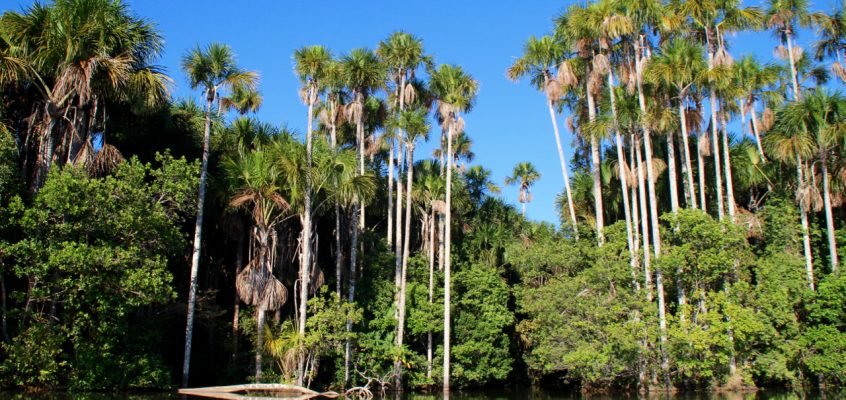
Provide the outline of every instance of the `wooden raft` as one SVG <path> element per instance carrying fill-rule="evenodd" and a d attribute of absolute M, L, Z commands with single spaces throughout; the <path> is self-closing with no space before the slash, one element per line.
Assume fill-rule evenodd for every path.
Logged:
<path fill-rule="evenodd" d="M 313 390 L 299 386 L 283 384 L 243 384 L 241 385 L 219 386 L 196 388 L 185 388 L 177 390 L 179 394 L 219 399 L 240 400 L 247 398 L 251 400 L 264 400 L 284 398 L 294 400 L 306 400 L 319 397 L 332 398 L 338 398 L 340 394 L 333 392 L 317 392 Z M 249 392 L 265 393 L 279 395 L 272 397 L 264 397 L 252 395 L 246 396 Z"/>

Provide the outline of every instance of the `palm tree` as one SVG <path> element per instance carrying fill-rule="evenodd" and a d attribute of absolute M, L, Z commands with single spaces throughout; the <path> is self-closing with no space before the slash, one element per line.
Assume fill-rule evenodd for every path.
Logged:
<path fill-rule="evenodd" d="M 608 38 L 604 37 L 602 5 L 595 3 L 587 7 L 571 6 L 556 22 L 556 35 L 564 41 L 579 60 L 584 69 L 581 78 L 586 100 L 588 120 L 589 124 L 595 122 L 597 108 L 596 97 L 600 95 L 602 87 L 602 77 L 610 67 L 610 59 L 600 51 L 603 46 L 607 47 L 608 42 L 601 42 Z M 604 241 L 604 210 L 602 202 L 601 179 L 600 136 L 595 132 L 589 135 L 591 160 L 591 174 L 593 181 L 593 194 L 597 242 L 600 247 Z"/>
<path fill-rule="evenodd" d="M 735 81 L 743 92 L 740 100 L 741 124 L 745 132 L 746 126 L 745 114 L 750 114 L 752 125 L 752 131 L 756 141 L 757 148 L 763 161 L 766 162 L 766 158 L 761 141 L 762 128 L 757 116 L 757 112 L 755 108 L 756 103 L 765 95 L 764 90 L 769 86 L 775 84 L 778 79 L 778 72 L 777 68 L 771 65 L 760 65 L 757 60 L 750 56 L 746 56 L 739 60 L 734 66 L 735 76 Z"/>
<path fill-rule="evenodd" d="M 356 128 L 356 140 L 359 162 L 358 176 L 365 176 L 364 159 L 364 126 L 365 100 L 368 95 L 383 84 L 385 75 L 384 66 L 373 52 L 367 49 L 360 48 L 353 50 L 341 59 L 340 73 L 346 86 L 352 91 L 352 102 L 346 106 L 345 112 L 348 120 L 352 121 Z M 350 241 L 350 271 L 348 293 L 348 301 L 354 301 L 356 276 L 356 270 L 359 232 L 364 229 L 364 213 L 363 204 L 360 200 L 355 201 L 352 208 L 352 215 L 358 214 L 359 218 L 358 225 L 353 228 Z M 345 355 L 345 383 L 349 378 L 350 344 L 347 340 Z M 352 323 L 348 321 L 347 329 L 352 330 Z"/>
<path fill-rule="evenodd" d="M 263 338 L 265 327 L 265 312 L 276 310 L 287 301 L 287 289 L 273 274 L 273 268 L 276 263 L 276 244 L 277 238 L 275 228 L 283 219 L 284 213 L 291 207 L 282 194 L 284 178 L 281 171 L 276 165 L 276 155 L 273 147 L 266 149 L 260 146 L 254 150 L 249 150 L 242 146 L 236 158 L 227 159 L 224 163 L 227 179 L 233 194 L 230 201 L 230 207 L 246 209 L 253 219 L 254 228 L 250 231 L 256 244 L 251 260 L 238 273 L 236 284 L 237 293 L 246 304 L 256 306 L 257 340 L 255 359 L 255 380 L 260 383 L 262 372 L 262 360 Z"/>
<path fill-rule="evenodd" d="M 448 126 L 447 141 L 446 193 L 445 218 L 446 231 L 445 236 L 444 297 L 444 346 L 443 387 L 445 392 L 449 392 L 450 384 L 450 349 L 451 321 L 451 203 L 453 163 L 453 137 L 457 127 L 464 125 L 461 113 L 469 111 L 472 107 L 478 88 L 478 83 L 459 66 L 449 65 L 441 65 L 431 73 L 431 88 L 438 101 L 438 109 L 439 113 Z"/>
<path fill-rule="evenodd" d="M 0 24 L 4 29 L 0 55 L 0 81 L 12 81 L 22 88 L 32 88 L 39 96 L 29 117 L 25 143 L 36 151 L 30 189 L 34 193 L 42 186 L 53 163 L 89 163 L 95 160 L 92 132 L 96 126 L 104 126 L 106 117 L 103 111 L 105 103 L 131 105 L 140 110 L 149 110 L 159 106 L 169 99 L 170 78 L 152 64 L 162 50 L 163 40 L 151 22 L 134 16 L 125 3 L 108 0 L 69 0 L 50 5 L 36 4 L 22 12 L 4 12 Z M 102 143 L 97 152 L 99 157 L 111 155 L 121 159 L 117 149 L 105 142 L 104 129 L 99 136 Z M 29 162 L 25 161 L 23 173 L 29 178 Z"/>
<path fill-rule="evenodd" d="M 522 214 L 525 218 L 526 204 L 532 201 L 532 197 L 530 188 L 541 176 L 534 166 L 534 165 L 529 162 L 522 162 L 515 165 L 511 176 L 505 178 L 505 184 L 510 185 L 519 184 L 519 195 L 518 200 L 522 206 Z"/>
<path fill-rule="evenodd" d="M 787 46 L 786 50 L 782 47 L 780 53 L 785 53 L 789 61 L 794 100 L 800 99 L 801 93 L 798 79 L 797 64 L 798 49 L 793 43 L 797 33 L 797 28 L 808 28 L 817 20 L 824 20 L 824 15 L 819 13 L 813 13 L 809 11 L 809 2 L 805 0 L 770 0 L 765 18 L 767 28 L 771 29 L 783 45 Z"/>
<path fill-rule="evenodd" d="M 561 143 L 555 110 L 557 104 L 562 95 L 562 84 L 573 83 L 568 79 L 560 80 L 555 78 L 554 70 L 558 65 L 565 78 L 573 75 L 566 73 L 570 67 L 564 60 L 566 49 L 565 45 L 551 36 L 543 36 L 539 38 L 531 36 L 524 46 L 523 55 L 514 62 L 506 72 L 507 76 L 515 81 L 524 76 L 529 76 L 532 84 L 546 95 L 546 101 L 553 127 L 566 193 L 570 222 L 575 234 L 578 235 L 578 230 L 567 164 Z"/>
<path fill-rule="evenodd" d="M 685 181 L 690 195 L 690 206 L 697 208 L 692 165 L 688 138 L 686 114 L 687 108 L 686 104 L 689 91 L 693 88 L 699 75 L 704 69 L 704 62 L 701 56 L 702 48 L 683 39 L 675 39 L 665 45 L 660 55 L 651 60 L 645 72 L 648 79 L 653 82 L 674 87 L 676 91 L 678 106 L 679 123 L 683 142 L 684 161 L 687 173 Z M 671 186 L 675 183 L 671 181 Z"/>
<path fill-rule="evenodd" d="M 250 88 L 254 88 L 258 80 L 258 73 L 244 70 L 238 67 L 235 61 L 235 57 L 228 45 L 213 43 L 204 48 L 198 46 L 186 54 L 182 60 L 182 69 L 188 76 L 190 85 L 192 89 L 202 88 L 207 102 L 204 130 L 203 149 L 197 211 L 193 244 L 191 274 L 189 292 L 185 347 L 183 370 L 183 386 L 187 386 L 188 382 L 195 302 L 196 301 L 197 279 L 201 247 L 201 236 L 208 175 L 208 161 L 210 152 L 211 122 L 212 107 L 219 91 L 239 86 Z"/>
<path fill-rule="evenodd" d="M 220 98 L 220 102 L 219 111 L 228 111 L 233 108 L 241 116 L 246 115 L 248 112 L 257 113 L 263 103 L 263 97 L 258 91 L 240 86 L 235 86 L 229 95 Z"/>
<path fill-rule="evenodd" d="M 406 280 L 410 250 L 412 198 L 414 155 L 415 144 L 420 138 L 427 140 L 430 127 L 426 121 L 426 109 L 416 109 L 403 112 L 400 116 L 399 124 L 405 133 L 405 138 L 407 154 L 407 170 L 405 224 L 402 265 L 401 270 L 398 310 L 397 348 L 402 351 L 404 336 L 406 309 Z M 397 375 L 397 382 L 401 385 L 401 377 L 402 359 L 396 359 L 395 368 Z"/>
<path fill-rule="evenodd" d="M 828 57 L 836 59 L 832 64 L 831 69 L 841 81 L 846 81 L 846 70 L 843 66 L 843 58 L 846 58 L 846 13 L 844 13 L 842 1 L 840 7 L 836 8 L 830 15 L 819 14 L 816 21 L 818 25 L 817 35 L 819 40 L 814 43 L 815 57 L 819 62 Z"/>
<path fill-rule="evenodd" d="M 801 120 L 802 112 L 795 112 L 800 107 L 790 104 L 780 110 L 776 119 L 776 123 L 764 142 L 768 148 L 768 152 L 776 159 L 789 165 L 795 163 L 797 176 L 795 192 L 799 205 L 800 219 L 803 235 L 803 245 L 808 283 L 811 290 L 815 288 L 813 264 L 813 257 L 811 249 L 808 216 L 808 209 L 812 198 L 810 188 L 805 181 L 805 162 L 813 153 L 813 143 L 806 129 L 794 129 L 795 125 L 787 121 L 798 122 L 794 119 L 784 118 L 791 114 Z M 788 107 L 792 107 L 794 112 L 787 112 Z"/>
<path fill-rule="evenodd" d="M 304 87 L 305 95 L 305 102 L 308 108 L 307 115 L 306 150 L 306 162 L 309 169 L 313 167 L 312 153 L 314 106 L 319 98 L 320 82 L 326 71 L 327 64 L 331 61 L 331 54 L 325 47 L 317 45 L 297 49 L 294 54 L 295 65 L 294 70 Z M 302 233 L 300 267 L 300 285 L 298 319 L 298 330 L 301 335 L 305 334 L 307 315 L 307 303 L 312 261 L 312 206 L 313 186 L 309 174 L 305 174 L 305 189 L 303 193 L 303 204 Z M 302 373 L 299 378 L 302 384 Z M 299 370 L 304 370 L 301 365 Z"/>
<path fill-rule="evenodd" d="M 415 90 L 411 82 L 414 77 L 416 69 L 422 64 L 426 64 L 430 62 L 424 51 L 422 40 L 409 33 L 399 31 L 392 33 L 387 40 L 380 42 L 376 52 L 384 64 L 389 70 L 389 75 L 394 85 L 394 100 L 396 104 L 392 104 L 397 115 L 404 111 L 406 104 L 411 103 L 415 96 Z M 402 241 L 400 237 L 393 239 L 393 177 L 395 147 L 395 142 L 392 138 L 390 141 L 388 173 L 388 205 L 387 238 L 388 242 L 393 244 L 399 265 Z M 398 200 L 396 213 L 398 218 L 401 214 L 402 206 Z M 397 127 L 396 140 L 402 140 L 401 128 Z M 395 153 L 399 153 L 401 149 L 397 148 Z M 398 227 L 401 221 L 397 221 Z"/>
<path fill-rule="evenodd" d="M 838 93 L 832 94 L 823 89 L 817 89 L 801 100 L 790 104 L 784 109 L 783 116 L 785 125 L 811 139 L 810 148 L 816 157 L 815 163 L 820 163 L 823 185 L 823 198 L 830 262 L 832 272 L 836 272 L 839 264 L 831 202 L 830 167 L 832 159 L 836 160 L 840 150 L 846 127 L 846 100 Z"/>

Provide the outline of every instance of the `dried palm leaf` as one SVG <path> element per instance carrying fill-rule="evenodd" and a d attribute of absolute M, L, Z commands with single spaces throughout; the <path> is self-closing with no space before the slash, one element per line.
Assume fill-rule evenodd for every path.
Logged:
<path fill-rule="evenodd" d="M 782 59 L 787 59 L 789 54 L 786 48 L 783 45 L 779 45 L 774 48 L 773 55 L 777 58 L 784 60 Z"/>
<path fill-rule="evenodd" d="M 559 82 L 564 88 L 573 87 L 578 84 L 578 80 L 576 75 L 573 69 L 571 64 L 566 60 L 560 63 L 558 69 L 556 78 Z"/>
<path fill-rule="evenodd" d="M 93 162 L 89 168 L 91 170 L 96 174 L 100 175 L 107 174 L 114 170 L 120 163 L 124 161 L 124 157 L 117 148 L 109 144 L 103 144 L 102 148 L 96 153 Z"/>
<path fill-rule="evenodd" d="M 721 46 L 715 54 L 714 59 L 714 65 L 720 67 L 728 67 L 733 65 L 734 61 L 732 57 L 725 47 Z"/>
<path fill-rule="evenodd" d="M 711 156 L 712 152 L 711 139 L 707 133 L 701 133 L 698 138 L 698 150 L 702 156 Z"/>
<path fill-rule="evenodd" d="M 409 83 L 405 85 L 405 90 L 404 95 L 405 93 L 404 101 L 406 104 L 410 104 L 414 103 L 417 97 L 417 93 L 415 88 L 411 83 Z"/>
<path fill-rule="evenodd" d="M 764 132 L 769 131 L 772 127 L 774 123 L 774 113 L 771 108 L 767 107 L 764 111 L 761 118 L 762 122 L 762 129 Z"/>
<path fill-rule="evenodd" d="M 835 76 L 836 76 L 842 80 L 842 81 L 846 81 L 846 70 L 840 62 L 834 61 L 831 66 L 831 69 Z"/>
<path fill-rule="evenodd" d="M 593 59 L 592 66 L 594 71 L 602 75 L 606 75 L 610 69 L 610 63 L 608 57 L 604 54 L 597 54 Z"/>

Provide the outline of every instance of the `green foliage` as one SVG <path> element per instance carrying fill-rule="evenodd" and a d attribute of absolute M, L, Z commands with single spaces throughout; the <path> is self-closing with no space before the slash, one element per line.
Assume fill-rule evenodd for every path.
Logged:
<path fill-rule="evenodd" d="M 12 293 L 12 298 L 28 305 L 21 321 L 22 332 L 12 345 L 5 348 L 10 357 L 2 364 L 7 371 L 19 371 L 12 374 L 13 385 L 67 385 L 73 389 L 94 389 L 167 386 L 169 375 L 158 353 L 152 351 L 161 339 L 159 328 L 153 323 L 128 335 L 131 320 L 156 321 L 149 306 L 166 304 L 175 298 L 168 260 L 186 247 L 185 239 L 179 229 L 179 222 L 192 205 L 191 199 L 197 183 L 197 165 L 165 155 L 159 157 L 160 168 L 133 160 L 121 164 L 114 174 L 100 178 L 91 178 L 82 170 L 71 168 L 53 171 L 45 185 L 22 214 L 19 227 L 24 238 L 8 247 L 13 274 L 30 282 L 28 291 Z M 43 357 L 21 358 L 21 352 L 41 340 L 46 344 Z M 25 378 L 34 369 L 41 371 L 38 378 Z M 53 364 L 44 361 L 51 357 L 58 359 Z M 51 328 L 34 328 L 47 323 Z"/>

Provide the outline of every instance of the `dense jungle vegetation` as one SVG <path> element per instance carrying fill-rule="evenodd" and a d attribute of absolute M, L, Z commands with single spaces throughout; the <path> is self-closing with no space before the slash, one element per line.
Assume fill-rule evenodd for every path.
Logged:
<path fill-rule="evenodd" d="M 294 52 L 294 79 L 300 79 L 304 133 L 258 120 L 260 77 L 225 44 L 204 42 L 185 50 L 181 68 L 198 100 L 171 97 L 172 73 L 155 65 L 165 42 L 153 24 L 118 0 L 56 0 L 1 14 L 0 29 L 0 292 L 1 302 L 0 385 L 8 388 L 94 390 L 157 388 L 245 382 L 285 382 L 320 388 L 342 388 L 371 382 L 406 388 L 546 384 L 595 389 L 618 388 L 662 389 L 840 385 L 846 382 L 846 278 L 840 269 L 837 244 L 846 240 L 843 224 L 846 189 L 846 97 L 836 89 L 846 77 L 846 15 L 841 7 L 820 14 L 804 0 L 771 0 L 759 7 L 732 0 L 601 0 L 570 6 L 554 19 L 547 36 L 530 37 L 503 77 L 535 86 L 549 111 L 551 126 L 541 149 L 556 141 L 561 165 L 560 226 L 525 219 L 540 172 L 527 159 L 504 181 L 473 161 L 472 114 L 480 84 L 462 66 L 437 63 L 437 49 L 425 48 L 423 38 L 402 31 L 352 50 L 309 45 Z M 776 58 L 763 60 L 730 52 L 732 32 L 772 31 Z M 522 210 L 498 198 L 502 183 L 519 189 Z M 795 45 L 798 33 L 817 35 L 810 49 Z M 416 148 L 427 139 L 438 144 L 433 155 Z M 576 137 L 572 144 L 562 140 L 559 124 Z"/>

